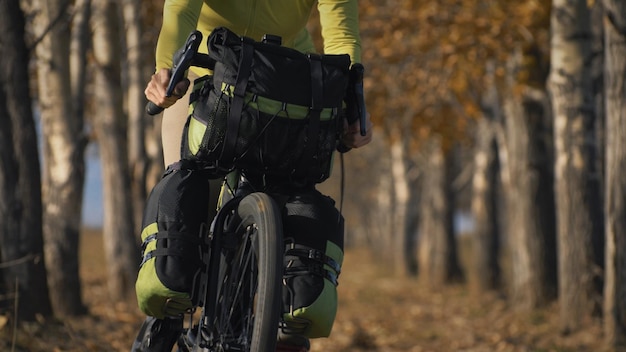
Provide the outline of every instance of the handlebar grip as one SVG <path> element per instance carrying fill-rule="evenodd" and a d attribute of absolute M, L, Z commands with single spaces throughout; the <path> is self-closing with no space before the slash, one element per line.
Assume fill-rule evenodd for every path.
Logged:
<path fill-rule="evenodd" d="M 165 109 L 161 107 L 150 101 L 146 104 L 145 112 L 146 110 L 146 113 L 153 116 L 158 114 L 162 112 Z"/>
<path fill-rule="evenodd" d="M 360 132 L 361 136 L 365 136 L 367 132 L 367 114 L 365 102 L 364 97 L 364 89 L 363 85 L 364 69 L 363 64 L 358 63 L 353 66 L 351 72 L 353 81 L 357 108 L 359 117 L 360 125 Z"/>

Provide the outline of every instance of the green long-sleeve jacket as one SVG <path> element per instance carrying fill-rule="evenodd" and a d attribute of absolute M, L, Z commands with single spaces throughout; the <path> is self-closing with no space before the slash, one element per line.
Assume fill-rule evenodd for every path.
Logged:
<path fill-rule="evenodd" d="M 247 36 L 260 41 L 264 34 L 271 34 L 281 36 L 283 40 L 283 45 L 305 52 L 315 52 L 315 47 L 306 27 L 311 12 L 316 3 L 319 11 L 324 45 L 323 50 L 325 54 L 349 54 L 353 63 L 361 61 L 361 49 L 358 25 L 358 9 L 357 0 L 166 0 L 163 12 L 163 22 L 156 49 L 156 69 L 171 68 L 173 53 L 184 44 L 188 35 L 196 29 L 203 33 L 204 38 L 199 51 L 207 53 L 206 38 L 215 27 L 224 26 L 240 35 Z M 208 71 L 193 67 L 193 71 L 201 77 Z"/>

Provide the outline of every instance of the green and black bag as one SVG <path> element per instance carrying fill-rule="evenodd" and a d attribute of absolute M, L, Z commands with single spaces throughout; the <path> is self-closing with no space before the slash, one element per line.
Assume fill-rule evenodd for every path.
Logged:
<path fill-rule="evenodd" d="M 285 227 L 285 254 L 284 258 L 282 331 L 288 334 L 304 335 L 311 338 L 326 337 L 330 335 L 338 307 L 337 286 L 343 260 L 344 228 L 343 218 L 336 209 L 333 200 L 314 190 L 290 197 L 285 206 L 285 213 L 283 220 Z"/>
<path fill-rule="evenodd" d="M 258 42 L 246 37 L 241 37 L 226 28 L 217 28 L 207 37 L 209 56 L 217 62 L 212 76 L 203 78 L 196 85 L 192 98 L 193 108 L 183 135 L 183 157 L 209 163 L 224 173 L 237 167 L 246 173 L 284 177 L 293 182 L 314 183 L 323 181 L 329 177 L 332 161 L 342 123 L 342 104 L 349 78 L 350 55 L 328 55 L 304 54 L 293 49 L 266 42 Z"/>
<path fill-rule="evenodd" d="M 194 162 L 182 161 L 170 166 L 160 181 L 153 189 L 148 199 L 144 214 L 141 237 L 142 243 L 142 261 L 135 286 L 139 307 L 145 314 L 159 318 L 179 315 L 192 307 L 196 298 L 195 288 L 203 266 L 202 255 L 206 248 L 209 187 L 207 173 L 197 168 Z"/>

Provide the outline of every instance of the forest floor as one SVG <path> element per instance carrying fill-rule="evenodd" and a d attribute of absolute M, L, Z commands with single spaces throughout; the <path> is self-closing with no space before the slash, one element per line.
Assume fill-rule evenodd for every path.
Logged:
<path fill-rule="evenodd" d="M 603 352 L 608 350 L 602 348 L 601 328 L 597 322 L 588 323 L 580 332 L 564 336 L 559 333 L 556 305 L 530 313 L 521 314 L 511 310 L 503 296 L 494 293 L 477 298 L 472 296 L 465 285 L 454 285 L 435 291 L 420 285 L 417 280 L 397 278 L 389 275 L 383 264 L 374 259 L 364 250 L 347 250 L 339 287 L 340 307 L 331 338 L 313 340 L 311 352 L 345 352 L 377 351 L 384 352 L 443 352 L 464 351 L 487 352 L 491 351 L 532 352 L 554 351 L 559 352 Z M 89 308 L 89 315 L 60 321 L 42 321 L 38 323 L 19 324 L 16 329 L 4 319 L 0 319 L 0 351 L 58 352 L 115 351 L 128 351 L 143 318 L 133 301 L 112 303 L 107 297 L 104 260 L 100 234 L 89 231 L 83 235 L 81 254 L 81 271 L 84 300 Z"/>

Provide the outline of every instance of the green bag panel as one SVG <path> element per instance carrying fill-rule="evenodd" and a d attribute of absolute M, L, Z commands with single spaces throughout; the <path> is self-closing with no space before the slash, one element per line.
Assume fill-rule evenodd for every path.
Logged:
<path fill-rule="evenodd" d="M 310 338 L 328 337 L 331 333 L 337 312 L 338 302 L 336 287 L 329 280 L 324 280 L 324 287 L 316 300 L 309 306 L 300 308 L 284 314 L 283 318 L 288 326 L 293 330 L 301 330 L 297 333 Z"/>
<path fill-rule="evenodd" d="M 207 81 L 212 80 L 212 76 L 206 75 L 194 80 L 193 89 L 191 94 L 190 103 L 188 110 L 188 115 L 187 126 L 185 126 L 185 136 L 183 139 L 183 150 L 191 156 L 195 156 L 200 149 L 203 138 L 206 132 L 207 126 L 203 123 L 193 117 L 193 112 L 197 104 L 199 98 L 201 94 L 207 94 L 203 89 L 207 89 L 205 85 Z"/>
<path fill-rule="evenodd" d="M 148 225 L 143 229 L 140 237 L 142 242 L 146 244 L 143 251 L 148 252 L 156 249 L 156 240 L 153 241 L 148 239 L 149 237 L 154 235 L 158 233 L 158 226 L 156 222 L 155 222 Z"/>
<path fill-rule="evenodd" d="M 284 279 L 285 283 L 289 292 L 290 305 L 288 311 L 283 314 L 283 319 L 285 323 L 287 333 L 296 333 L 311 338 L 328 337 L 332 330 L 338 307 L 338 297 L 336 287 L 336 279 L 339 275 L 341 265 L 343 261 L 343 252 L 341 248 L 331 241 L 327 241 L 325 255 L 334 261 L 333 265 L 324 264 L 323 269 L 328 273 L 323 278 L 319 273 L 298 275 Z"/>
<path fill-rule="evenodd" d="M 333 242 L 329 241 L 327 241 L 326 248 L 326 255 L 333 259 L 339 266 L 340 267 L 343 265 L 344 253 L 342 248 L 338 245 Z M 328 270 L 332 270 L 334 269 L 327 265 L 324 267 Z M 336 274 L 339 275 L 339 273 Z"/>
<path fill-rule="evenodd" d="M 187 135 L 187 147 L 190 154 L 194 156 L 197 155 L 201 147 L 203 139 L 207 129 L 207 126 L 202 123 L 191 115 L 188 122 Z"/>
<path fill-rule="evenodd" d="M 147 315 L 162 319 L 167 316 L 175 316 L 191 308 L 192 304 L 189 293 L 183 292 L 176 292 L 166 287 L 157 276 L 155 265 L 156 258 L 152 258 L 145 262 L 140 269 L 135 285 L 136 294 L 139 307 L 142 312 Z M 183 307 L 172 311 L 168 307 L 168 302 L 172 300 L 178 302 L 182 302 Z"/>
<path fill-rule="evenodd" d="M 247 92 L 244 97 L 245 104 L 254 109 L 263 113 L 291 119 L 307 119 L 310 115 L 310 107 L 295 104 L 291 104 L 257 95 Z M 330 120 L 337 117 L 338 109 L 330 108 L 323 108 L 320 112 L 320 120 L 325 121 Z M 222 82 L 221 90 L 220 91 L 230 98 L 234 97 L 234 86 Z"/>

